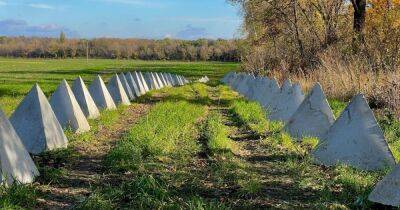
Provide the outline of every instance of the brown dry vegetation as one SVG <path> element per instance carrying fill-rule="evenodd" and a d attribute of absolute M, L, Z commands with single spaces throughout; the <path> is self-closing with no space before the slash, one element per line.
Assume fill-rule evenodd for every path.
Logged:
<path fill-rule="evenodd" d="M 354 0 L 350 1 L 338 0 L 272 0 L 268 1 L 260 0 L 229 0 L 241 6 L 244 18 L 243 29 L 246 35 L 246 42 L 242 65 L 243 70 L 257 74 L 266 74 L 277 77 L 282 81 L 287 78 L 302 84 L 305 90 L 309 90 L 316 82 L 320 82 L 329 98 L 347 101 L 355 94 L 359 92 L 364 93 L 368 98 L 372 107 L 389 110 L 391 114 L 400 115 L 399 87 L 400 42 L 400 0 Z"/>

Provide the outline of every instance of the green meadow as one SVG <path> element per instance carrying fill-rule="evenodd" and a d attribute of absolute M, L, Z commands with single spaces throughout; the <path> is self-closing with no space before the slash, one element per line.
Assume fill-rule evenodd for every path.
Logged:
<path fill-rule="evenodd" d="M 64 77 L 70 82 L 79 75 L 89 82 L 97 74 L 103 75 L 106 81 L 113 73 L 128 71 L 160 71 L 181 74 L 192 80 L 207 74 L 213 81 L 207 84 L 193 83 L 180 87 L 169 87 L 151 91 L 136 99 L 131 106 L 119 106 L 117 110 L 103 111 L 99 119 L 89 120 L 91 131 L 81 134 L 74 134 L 66 129 L 69 142 L 69 148 L 46 152 L 33 158 L 41 174 L 33 184 L 24 185 L 0 186 L 0 208 L 12 209 L 221 209 L 357 209 L 380 208 L 366 199 L 374 186 L 388 171 L 367 172 L 342 165 L 325 167 L 314 164 L 310 153 L 320 140 L 308 137 L 299 143 L 282 130 L 283 123 L 268 121 L 268 115 L 258 103 L 247 100 L 228 87 L 217 82 L 227 71 L 238 69 L 238 64 L 230 63 L 109 60 L 55 60 L 0 59 L 1 105 L 9 115 L 33 84 L 39 82 L 48 97 Z M 399 159 L 400 122 L 380 116 L 379 121 L 394 155 Z M 336 118 L 346 106 L 345 102 L 329 99 Z"/>
<path fill-rule="evenodd" d="M 97 74 L 102 75 L 105 81 L 115 73 L 127 71 L 141 71 L 168 72 L 183 75 L 190 79 L 200 77 L 206 75 L 212 79 L 217 79 L 229 71 L 237 69 L 240 64 L 234 63 L 210 62 L 192 62 L 170 61 L 151 61 L 129 60 L 93 59 L 85 60 L 87 59 L 16 59 L 0 58 L 0 107 L 9 115 L 12 111 L 34 84 L 38 83 L 47 96 L 50 96 L 62 79 L 66 79 L 68 82 L 72 82 L 77 76 L 81 76 L 88 85 Z"/>

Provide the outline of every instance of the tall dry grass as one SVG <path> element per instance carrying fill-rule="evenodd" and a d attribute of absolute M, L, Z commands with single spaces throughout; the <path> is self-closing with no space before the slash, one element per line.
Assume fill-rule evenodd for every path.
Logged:
<path fill-rule="evenodd" d="M 294 82 L 300 83 L 306 93 L 313 87 L 317 81 L 321 84 L 327 97 L 348 101 L 357 93 L 363 93 L 367 98 L 372 108 L 379 109 L 385 109 L 400 117 L 400 70 L 394 71 L 385 71 L 374 68 L 368 63 L 368 59 L 364 57 L 356 56 L 345 58 L 340 57 L 338 52 L 334 49 L 330 49 L 319 55 L 320 63 L 317 67 L 312 70 L 305 71 L 301 70 L 294 74 L 284 70 L 277 70 L 269 72 L 270 75 L 275 77 L 282 82 L 288 77 Z"/>

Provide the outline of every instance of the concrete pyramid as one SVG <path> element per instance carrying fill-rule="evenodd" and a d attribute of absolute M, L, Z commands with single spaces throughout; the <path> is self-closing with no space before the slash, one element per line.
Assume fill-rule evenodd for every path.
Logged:
<path fill-rule="evenodd" d="M 375 118 L 373 113 L 363 95 L 360 94 L 355 96 L 337 120 L 332 126 L 324 137 L 320 142 L 313 154 L 316 161 L 318 163 L 329 166 L 339 163 L 350 165 L 350 166 L 364 170 L 374 170 L 381 169 L 388 166 L 395 166 L 395 161 L 382 132 Z"/>
<path fill-rule="evenodd" d="M 74 81 L 73 85 L 72 90 L 78 103 L 80 106 L 85 116 L 89 119 L 95 119 L 99 117 L 100 115 L 99 111 L 95 103 L 86 86 L 84 83 L 83 78 L 79 77 Z"/>
<path fill-rule="evenodd" d="M 179 76 L 181 75 L 176 75 L 178 84 L 179 86 L 183 86 L 184 84 L 181 77 Z"/>
<path fill-rule="evenodd" d="M 281 90 L 275 78 L 273 79 L 268 81 L 267 92 L 267 94 L 263 95 L 263 96 L 260 102 L 263 107 L 269 112 L 273 109 L 275 102 L 276 98 L 279 97 L 280 97 Z"/>
<path fill-rule="evenodd" d="M 320 139 L 323 137 L 335 121 L 333 113 L 331 109 L 324 93 L 319 83 L 317 83 L 298 108 L 290 118 L 286 125 L 284 129 L 292 136 L 296 138 L 300 139 L 304 137 L 316 137 Z"/>
<path fill-rule="evenodd" d="M 124 73 L 120 73 L 118 76 L 121 83 L 129 100 L 133 100 L 135 99 L 135 95 L 133 91 L 132 90 L 131 86 L 128 82 L 127 78 L 125 77 Z"/>
<path fill-rule="evenodd" d="M 296 111 L 299 107 L 303 101 L 305 97 L 301 90 L 300 85 L 297 84 L 292 86 L 291 82 L 288 79 L 283 85 L 281 89 L 281 93 L 279 98 L 277 100 L 277 105 L 275 105 L 274 110 L 270 113 L 269 118 L 271 120 L 279 121 L 288 122 L 291 117 Z"/>
<path fill-rule="evenodd" d="M 170 87 L 174 86 L 172 78 L 170 73 L 164 73 L 165 79 L 166 77 L 167 83 L 170 85 L 168 86 L 172 86 Z"/>
<path fill-rule="evenodd" d="M 71 128 L 73 132 L 80 133 L 85 132 L 90 130 L 90 126 L 73 93 L 66 80 L 63 80 L 51 97 L 50 103 L 57 118 L 59 122 L 64 129 Z"/>
<path fill-rule="evenodd" d="M 160 89 L 164 87 L 165 85 L 162 80 L 160 76 L 160 73 L 156 72 L 155 74 L 154 72 L 154 75 L 158 84 L 158 85 Z"/>
<path fill-rule="evenodd" d="M 370 194 L 368 198 L 370 201 L 386 205 L 394 206 L 396 207 L 400 206 L 400 187 L 399 189 L 400 183 L 400 165 L 397 165 L 394 169 L 379 182 L 378 183 Z"/>
<path fill-rule="evenodd" d="M 171 87 L 172 85 L 170 82 L 169 77 L 168 79 L 168 74 L 166 73 L 161 73 L 163 78 L 166 83 L 167 86 Z"/>
<path fill-rule="evenodd" d="M 0 182 L 7 185 L 11 185 L 15 182 L 20 183 L 32 183 L 35 177 L 39 175 L 39 173 L 33 161 L 30 156 L 10 122 L 1 109 L 0 111 Z"/>
<path fill-rule="evenodd" d="M 175 86 L 179 86 L 180 84 L 178 78 L 176 74 L 174 74 L 173 73 L 172 78 L 174 82 Z"/>
<path fill-rule="evenodd" d="M 158 80 L 157 81 L 157 77 L 156 77 L 154 72 L 150 72 L 150 77 L 153 79 L 151 81 L 155 84 L 153 84 L 155 88 L 156 89 L 160 89 L 161 87 Z"/>
<path fill-rule="evenodd" d="M 257 95 L 260 90 L 259 91 L 258 87 L 262 82 L 263 78 L 261 77 L 255 77 L 251 83 L 249 85 L 249 89 L 247 93 L 246 92 L 246 97 L 251 100 L 255 100 L 255 95 Z M 210 79 L 206 76 L 207 77 L 203 77 L 200 79 L 204 82 L 208 82 L 209 80 Z"/>
<path fill-rule="evenodd" d="M 236 73 L 228 85 L 233 89 L 238 85 L 238 83 L 241 79 L 243 75 L 242 73 L 238 73 L 237 75 Z"/>
<path fill-rule="evenodd" d="M 109 91 L 111 96 L 116 104 L 129 105 L 131 104 L 129 99 L 118 76 L 116 73 L 110 80 L 107 87 Z"/>
<path fill-rule="evenodd" d="M 254 86 L 254 82 L 255 83 L 257 78 L 253 75 L 248 75 L 247 78 L 247 90 L 246 88 L 243 92 L 243 95 L 247 97 L 247 98 L 251 98 L 254 94 L 254 89 L 252 87 Z"/>
<path fill-rule="evenodd" d="M 167 79 L 171 85 L 171 86 L 175 86 L 174 80 L 171 73 L 166 73 Z"/>
<path fill-rule="evenodd" d="M 151 90 L 155 89 L 155 85 L 153 81 L 152 80 L 151 74 L 149 72 L 145 72 L 147 73 L 144 73 L 144 76 L 145 82 L 149 88 L 149 90 Z"/>
<path fill-rule="evenodd" d="M 254 83 L 254 76 L 250 75 L 245 75 L 243 79 L 238 86 L 236 90 L 243 95 L 247 97 L 248 97 L 250 90 L 251 85 Z"/>
<path fill-rule="evenodd" d="M 268 87 L 269 79 L 265 77 L 257 77 L 254 81 L 250 88 L 252 93 L 252 94 L 249 95 L 249 99 L 254 100 L 260 103 L 261 103 L 261 99 L 267 94 L 271 94 L 268 91 Z"/>
<path fill-rule="evenodd" d="M 245 75 L 243 73 L 239 73 L 241 74 L 238 74 L 234 81 L 232 83 L 231 87 L 233 90 L 237 90 L 239 85 L 241 84 L 242 80 L 246 79 L 245 78 Z"/>
<path fill-rule="evenodd" d="M 164 87 L 167 87 L 168 85 L 167 81 L 166 81 L 164 76 L 163 73 L 159 72 L 161 73 L 158 73 L 159 76 L 162 82 Z"/>
<path fill-rule="evenodd" d="M 139 83 L 134 78 L 130 72 L 127 72 L 125 75 L 125 76 L 127 80 L 128 85 L 129 83 L 130 90 L 134 96 L 139 97 L 141 94 L 139 86 L 140 87 Z"/>
<path fill-rule="evenodd" d="M 89 87 L 89 91 L 92 97 L 98 108 L 103 109 L 111 110 L 116 109 L 116 106 L 113 99 L 110 94 L 101 77 L 100 78 L 99 74 Z"/>
<path fill-rule="evenodd" d="M 34 154 L 38 154 L 47 150 L 51 150 L 59 148 L 66 147 L 68 143 L 68 141 L 59 122 L 56 117 L 46 97 L 38 85 L 36 84 L 25 97 L 16 109 L 10 118 L 10 121 L 21 140 L 28 152 Z"/>
<path fill-rule="evenodd" d="M 153 84 L 155 88 L 156 89 L 160 89 L 161 87 L 158 81 L 156 75 L 155 77 L 155 73 L 151 72 L 150 73 L 151 81 Z"/>
<path fill-rule="evenodd" d="M 234 72 L 230 72 L 224 76 L 221 80 L 222 83 L 228 84 L 230 80 L 231 80 L 235 73 Z"/>
<path fill-rule="evenodd" d="M 150 89 L 147 83 L 146 82 L 142 72 L 137 72 L 135 73 L 139 76 L 138 77 L 142 83 L 143 86 L 145 90 L 145 92 L 148 92 Z"/>
<path fill-rule="evenodd" d="M 137 72 L 133 72 L 133 73 L 128 72 L 126 75 L 127 78 L 129 83 L 133 85 L 130 86 L 133 87 L 136 97 L 137 95 L 138 97 L 143 95 L 147 92 Z M 137 87 L 137 89 L 134 88 L 135 84 Z"/>

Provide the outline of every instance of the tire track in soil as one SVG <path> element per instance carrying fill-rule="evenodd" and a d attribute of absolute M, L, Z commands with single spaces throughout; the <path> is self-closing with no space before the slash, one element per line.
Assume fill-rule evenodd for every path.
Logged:
<path fill-rule="evenodd" d="M 62 180 L 56 183 L 46 184 L 39 184 L 38 188 L 41 196 L 43 195 L 39 200 L 39 204 L 38 209 L 70 209 L 77 205 L 92 193 L 93 188 L 110 185 L 121 179 L 118 175 L 110 173 L 103 164 L 105 157 L 110 150 L 115 146 L 117 142 L 124 134 L 129 129 L 143 116 L 148 113 L 152 105 L 146 104 L 133 104 L 125 109 L 118 117 L 118 121 L 114 123 L 111 127 L 99 127 L 97 132 L 94 134 L 95 138 L 88 142 L 82 142 L 82 144 L 74 144 L 72 149 L 79 154 L 79 158 L 72 158 L 72 162 L 63 164 L 62 168 L 67 172 L 62 176 Z M 45 160 L 43 163 L 45 164 L 51 161 Z"/>
<path fill-rule="evenodd" d="M 241 125 L 235 120 L 235 116 L 231 113 L 227 104 L 221 104 L 217 92 L 214 88 L 211 92 L 210 98 L 214 101 L 214 105 L 210 106 L 210 110 L 218 111 L 223 117 L 224 124 L 228 127 L 231 132 L 228 137 L 239 144 L 241 149 L 235 156 L 245 161 L 253 173 L 256 173 L 262 184 L 262 190 L 254 196 L 239 196 L 235 193 L 227 192 L 224 199 L 230 200 L 229 203 L 233 203 L 235 208 L 253 208 L 257 209 L 274 208 L 283 209 L 290 208 L 310 208 L 314 199 L 318 199 L 312 190 L 306 190 L 295 187 L 295 183 L 297 177 L 282 167 L 287 157 L 271 148 L 267 145 L 263 145 L 262 140 L 264 137 L 257 136 L 245 126 Z"/>

